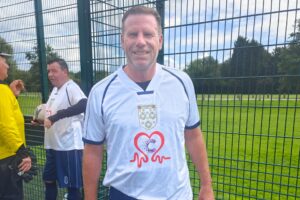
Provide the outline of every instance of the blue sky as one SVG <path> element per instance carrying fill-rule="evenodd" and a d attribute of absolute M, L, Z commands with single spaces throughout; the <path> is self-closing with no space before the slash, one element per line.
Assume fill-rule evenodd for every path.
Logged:
<path fill-rule="evenodd" d="M 300 2 L 297 0 L 266 0 L 262 1 L 246 0 L 212 0 L 208 1 L 204 0 L 198 1 L 189 1 L 189 5 L 186 1 L 176 1 L 177 4 L 172 1 L 167 1 L 166 8 L 166 16 L 170 16 L 165 19 L 166 27 L 172 27 L 179 26 L 183 24 L 191 24 L 196 23 L 196 25 L 170 31 L 165 34 L 165 38 L 170 38 L 169 42 L 164 46 L 171 53 L 178 53 L 185 49 L 192 52 L 201 51 L 198 53 L 190 54 L 191 58 L 181 58 L 180 66 L 183 67 L 188 63 L 185 62 L 196 58 L 210 55 L 222 62 L 230 57 L 230 51 L 216 51 L 214 50 L 232 48 L 234 42 L 239 35 L 249 39 L 253 39 L 269 47 L 266 47 L 270 53 L 278 45 L 287 42 L 290 33 L 294 32 L 294 28 L 295 20 L 300 18 Z M 173 62 L 178 64 L 178 55 Z M 181 7 L 179 2 L 183 2 Z"/>
<path fill-rule="evenodd" d="M 254 39 L 266 46 L 270 53 L 277 46 L 288 41 L 289 34 L 294 32 L 294 28 L 295 20 L 300 18 L 300 4 L 299 0 L 191 0 L 171 0 L 165 2 L 165 21 L 164 44 L 165 54 L 172 54 L 169 56 L 165 56 L 165 64 L 179 68 L 183 68 L 195 59 L 210 55 L 222 62 L 230 57 L 231 50 L 215 51 L 218 49 L 231 49 L 235 40 L 240 35 L 249 39 Z M 42 0 L 44 12 L 43 16 L 44 20 L 44 29 L 46 41 L 64 58 L 71 63 L 75 72 L 79 70 L 79 62 L 77 16 L 76 0 Z M 14 47 L 15 53 L 14 57 L 21 69 L 28 69 L 30 66 L 25 58 L 25 52 L 32 50 L 32 46 L 36 44 L 35 21 L 33 13 L 33 1 L 9 0 L 11 1 L 0 1 L 0 36 L 5 38 Z M 94 4 L 92 8 L 97 10 L 110 9 L 113 5 L 124 6 L 129 6 L 128 1 L 110 0 L 103 4 Z M 115 54 L 122 54 L 122 50 L 110 51 L 106 48 L 100 47 L 94 50 L 94 56 L 100 59 Z M 120 26 L 120 15 L 106 19 L 105 23 L 113 25 Z M 106 43 L 119 43 L 119 37 L 113 37 Z M 93 26 L 94 30 L 100 29 L 109 31 L 110 27 L 97 26 Z M 185 51 L 192 52 L 188 54 L 184 54 Z"/>

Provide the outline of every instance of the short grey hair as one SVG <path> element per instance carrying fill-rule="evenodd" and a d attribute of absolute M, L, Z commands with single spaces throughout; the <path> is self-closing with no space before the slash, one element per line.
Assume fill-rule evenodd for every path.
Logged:
<path fill-rule="evenodd" d="M 127 10 L 123 16 L 122 21 L 122 34 L 124 31 L 125 26 L 124 24 L 129 15 L 134 15 L 142 14 L 147 15 L 151 15 L 155 17 L 157 23 L 158 31 L 161 35 L 162 33 L 161 18 L 159 14 L 156 9 L 143 6 L 136 6 L 132 7 L 128 10 Z"/>

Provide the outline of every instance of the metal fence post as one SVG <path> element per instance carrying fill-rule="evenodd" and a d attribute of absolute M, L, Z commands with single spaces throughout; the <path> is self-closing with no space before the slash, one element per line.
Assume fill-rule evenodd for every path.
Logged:
<path fill-rule="evenodd" d="M 47 70 L 46 61 L 46 53 L 45 48 L 44 33 L 43 16 L 42 9 L 42 5 L 41 0 L 34 0 L 35 14 L 36 24 L 37 44 L 38 52 L 39 64 L 41 76 L 40 75 L 41 83 L 41 88 L 42 98 L 42 102 L 46 102 L 48 98 L 49 94 L 48 87 Z"/>
<path fill-rule="evenodd" d="M 93 84 L 93 78 L 92 57 L 92 51 L 91 36 L 91 32 L 90 5 L 90 1 L 82 0 L 78 0 L 77 2 L 78 10 L 78 16 L 79 36 L 80 54 L 81 76 L 81 86 L 85 94 L 88 95 L 89 92 Z"/>
<path fill-rule="evenodd" d="M 161 17 L 161 23 L 162 31 L 162 35 L 164 32 L 164 23 L 165 7 L 165 2 L 163 1 L 160 1 L 156 2 L 156 8 Z M 160 50 L 158 55 L 157 62 L 161 64 L 164 64 L 164 42 L 163 42 L 161 50 Z"/>

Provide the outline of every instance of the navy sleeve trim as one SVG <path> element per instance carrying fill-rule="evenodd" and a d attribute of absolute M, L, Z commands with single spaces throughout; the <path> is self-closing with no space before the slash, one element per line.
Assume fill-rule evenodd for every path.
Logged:
<path fill-rule="evenodd" d="M 72 106 L 69 95 L 68 89 L 67 88 L 69 87 L 66 87 L 66 92 L 69 105 Z"/>
<path fill-rule="evenodd" d="M 200 125 L 200 121 L 197 122 L 197 123 L 191 126 L 185 126 L 185 129 L 193 129 L 199 126 Z"/>
<path fill-rule="evenodd" d="M 184 83 L 182 79 L 172 72 L 164 68 L 161 68 L 166 71 L 178 79 L 182 85 L 186 94 L 189 100 L 189 96 L 186 88 Z"/>
<path fill-rule="evenodd" d="M 117 75 L 115 75 L 110 81 L 106 87 L 104 91 L 103 98 L 102 96 L 101 109 L 101 113 L 103 117 L 103 103 L 107 92 L 108 88 L 115 79 L 116 79 Z"/>
<path fill-rule="evenodd" d="M 83 138 L 82 139 L 85 144 L 101 145 L 105 142 L 105 140 L 103 140 L 99 142 L 97 142 Z"/>
<path fill-rule="evenodd" d="M 140 91 L 142 92 L 137 92 L 138 95 L 141 95 L 152 94 L 155 92 L 153 91 Z"/>
<path fill-rule="evenodd" d="M 83 98 L 76 104 L 67 108 L 67 109 L 58 110 L 56 114 L 49 117 L 47 118 L 53 123 L 61 119 L 68 117 L 74 116 L 85 112 L 87 101 L 87 99 L 85 98 Z"/>
<path fill-rule="evenodd" d="M 184 83 L 182 79 L 178 76 L 172 72 L 165 68 L 162 68 L 163 70 L 169 73 L 179 80 L 179 81 L 182 85 L 184 89 L 186 95 L 189 101 L 190 101 L 190 98 L 188 92 Z M 191 110 L 190 103 L 189 104 L 189 113 L 190 111 Z M 184 127 L 187 129 L 192 129 L 194 128 Z M 195 126 L 196 127 L 201 123 L 199 122 L 200 123 L 196 126 L 196 123 L 194 126 L 190 126 L 193 127 Z"/>

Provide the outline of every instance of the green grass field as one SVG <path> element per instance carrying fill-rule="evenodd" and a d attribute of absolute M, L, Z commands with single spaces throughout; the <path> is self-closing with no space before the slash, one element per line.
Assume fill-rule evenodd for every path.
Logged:
<path fill-rule="evenodd" d="M 42 102 L 41 94 L 39 93 L 33 93 L 24 92 L 26 93 L 21 93 L 21 95 L 19 95 L 18 100 L 21 107 L 21 109 L 24 115 L 28 116 L 32 116 L 36 107 L 37 106 L 41 104 Z"/>
<path fill-rule="evenodd" d="M 300 198 L 300 183 L 298 179 L 300 167 L 299 165 L 300 127 L 300 102 L 296 95 L 285 95 L 285 97 L 277 95 L 270 96 L 264 95 L 255 96 L 251 95 L 236 96 L 230 95 L 211 95 L 210 98 L 198 96 L 198 104 L 202 123 L 201 127 L 204 133 L 206 141 L 214 184 L 214 190 L 218 199 L 293 199 Z M 194 192 L 197 192 L 198 188 L 196 186 Z"/>
<path fill-rule="evenodd" d="M 216 199 L 300 199 L 300 183 L 299 179 L 300 171 L 300 101 L 298 95 L 206 95 L 197 97 L 202 125 L 201 125 L 207 145 L 208 153 Z M 39 94 L 24 94 L 19 99 L 24 115 L 32 115 L 34 108 L 41 103 Z M 197 195 L 200 184 L 193 166 L 189 161 L 191 180 L 194 192 Z"/>

